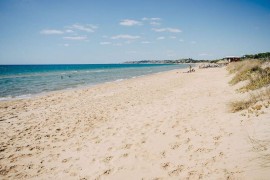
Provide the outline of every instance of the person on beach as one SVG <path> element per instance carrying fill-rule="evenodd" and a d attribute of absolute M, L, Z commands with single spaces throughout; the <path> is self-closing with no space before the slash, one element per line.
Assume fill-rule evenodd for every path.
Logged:
<path fill-rule="evenodd" d="M 189 66 L 189 70 L 186 72 L 182 72 L 184 73 L 188 73 L 195 72 L 195 68 L 194 70 L 190 64 Z"/>

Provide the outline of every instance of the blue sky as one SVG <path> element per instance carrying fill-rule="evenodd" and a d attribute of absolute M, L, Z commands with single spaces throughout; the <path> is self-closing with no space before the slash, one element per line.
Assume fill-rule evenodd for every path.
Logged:
<path fill-rule="evenodd" d="M 132 60 L 157 59 L 176 59 L 183 58 L 206 59 L 214 59 L 232 55 L 240 56 L 245 54 L 249 54 L 270 51 L 270 1 L 266 0 L 256 1 L 252 0 L 135 0 L 56 0 L 0 0 L 0 64 L 42 64 L 89 63 L 115 63 Z"/>

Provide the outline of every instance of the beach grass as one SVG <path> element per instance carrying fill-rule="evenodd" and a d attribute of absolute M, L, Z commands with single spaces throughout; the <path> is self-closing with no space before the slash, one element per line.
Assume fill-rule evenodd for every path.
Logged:
<path fill-rule="evenodd" d="M 252 107 L 252 110 L 261 110 L 262 107 L 268 108 L 270 104 L 270 88 L 266 88 L 266 89 L 260 92 L 254 93 L 250 93 L 248 99 L 234 101 L 230 103 L 230 111 L 232 112 L 236 112 L 244 110 Z M 262 104 L 257 104 L 260 103 Z"/>
<path fill-rule="evenodd" d="M 250 60 L 246 60 L 240 62 L 232 63 L 226 68 L 230 73 L 234 75 L 232 79 L 229 83 L 232 85 L 234 85 L 242 81 L 246 81 L 248 82 L 237 91 L 244 92 L 249 92 L 248 98 L 240 100 L 235 101 L 230 103 L 230 109 L 233 113 L 245 110 L 249 113 L 259 116 L 259 112 L 262 112 L 262 108 L 268 108 L 270 104 L 270 72 L 269 61 Z M 264 140 L 262 137 L 258 138 L 249 136 L 248 138 L 252 148 L 252 151 L 258 154 L 256 158 L 259 163 L 261 168 L 270 168 L 270 153 L 269 151 L 270 147 L 270 143 L 269 139 Z M 245 113 L 241 114 L 245 116 Z"/>
<path fill-rule="evenodd" d="M 263 61 L 257 60 L 246 60 L 242 61 L 230 63 L 227 67 L 227 69 L 231 74 L 233 73 L 237 73 L 239 75 L 241 73 L 251 69 L 257 66 L 260 66 L 262 62 Z"/>
<path fill-rule="evenodd" d="M 228 72 L 234 75 L 232 79 L 229 83 L 232 85 L 234 85 L 242 81 L 247 81 L 247 84 L 237 90 L 240 92 L 249 92 L 250 94 L 248 99 L 235 101 L 230 103 L 230 106 L 231 112 L 236 112 L 244 110 L 249 108 L 255 105 L 259 102 L 264 102 L 270 100 L 270 67 L 263 67 L 265 61 L 255 60 L 244 60 L 246 61 L 235 62 L 230 64 L 227 68 Z M 257 93 L 253 93 L 252 91 L 259 89 L 257 90 L 259 90 Z M 265 88 L 267 89 L 259 91 L 261 90 L 260 89 Z"/>
<path fill-rule="evenodd" d="M 263 69 L 260 67 L 256 67 L 256 69 L 252 71 L 254 73 L 250 73 L 249 78 L 249 83 L 245 86 L 241 88 L 240 87 L 240 91 L 244 91 L 255 90 L 269 85 L 270 83 L 270 68 L 268 67 L 264 69 Z"/>

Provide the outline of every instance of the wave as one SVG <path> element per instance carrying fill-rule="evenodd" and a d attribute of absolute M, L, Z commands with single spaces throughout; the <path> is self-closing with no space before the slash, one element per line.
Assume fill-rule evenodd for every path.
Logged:
<path fill-rule="evenodd" d="M 124 80 L 126 79 L 118 79 L 113 82 L 119 82 Z"/>
<path fill-rule="evenodd" d="M 0 101 L 6 101 L 20 99 L 27 99 L 32 97 L 34 95 L 30 94 L 23 94 L 25 95 L 12 96 L 0 97 Z"/>
<path fill-rule="evenodd" d="M 85 71 L 85 73 L 96 73 L 107 72 L 109 71 L 103 70 L 87 70 L 89 71 Z"/>
<path fill-rule="evenodd" d="M 41 77 L 48 76 L 60 76 L 67 75 L 78 74 L 95 73 L 108 72 L 104 70 L 90 70 L 84 71 L 86 70 L 82 70 L 80 71 L 74 71 L 58 72 L 46 72 L 36 73 L 24 74 L 8 75 L 0 75 L 0 79 L 17 78 L 23 78 L 36 77 L 43 76 Z"/>
<path fill-rule="evenodd" d="M 37 95 L 37 94 L 60 90 L 77 88 L 78 87 L 84 87 L 90 85 L 94 85 L 102 83 L 111 82 L 119 82 L 128 79 L 132 79 L 144 76 L 147 74 L 151 74 L 161 72 L 167 70 L 175 69 L 171 65 L 169 69 L 168 67 L 154 69 L 144 68 L 134 68 L 134 70 L 126 68 L 121 69 L 117 68 L 105 69 L 95 69 L 73 70 L 42 72 L 34 72 L 30 73 L 18 74 L 0 75 L 0 101 L 3 101 L 13 99 L 22 99 L 31 97 L 33 93 L 33 95 Z M 31 93 L 31 94 L 23 95 L 25 93 Z"/>
<path fill-rule="evenodd" d="M 0 97 L 0 101 L 7 101 L 13 99 L 13 97 L 12 96 L 8 96 L 6 97 Z"/>

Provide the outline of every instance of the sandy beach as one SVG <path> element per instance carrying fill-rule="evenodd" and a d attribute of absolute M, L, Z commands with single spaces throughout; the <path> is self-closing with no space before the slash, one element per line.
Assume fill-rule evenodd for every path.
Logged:
<path fill-rule="evenodd" d="M 230 113 L 228 106 L 230 102 L 243 96 L 235 91 L 236 87 L 229 86 L 228 82 L 231 78 L 225 68 L 211 68 L 207 69 L 198 69 L 193 73 L 183 73 L 184 70 L 175 70 L 117 82 L 107 83 L 88 88 L 61 91 L 35 97 L 28 99 L 0 102 L 0 179 L 270 179 L 269 158 L 265 165 L 264 155 L 270 149 L 252 143 L 251 139 L 265 139 L 269 137 L 270 117 L 269 109 L 263 109 L 264 113 L 259 115 L 244 116 L 239 113 Z"/>

